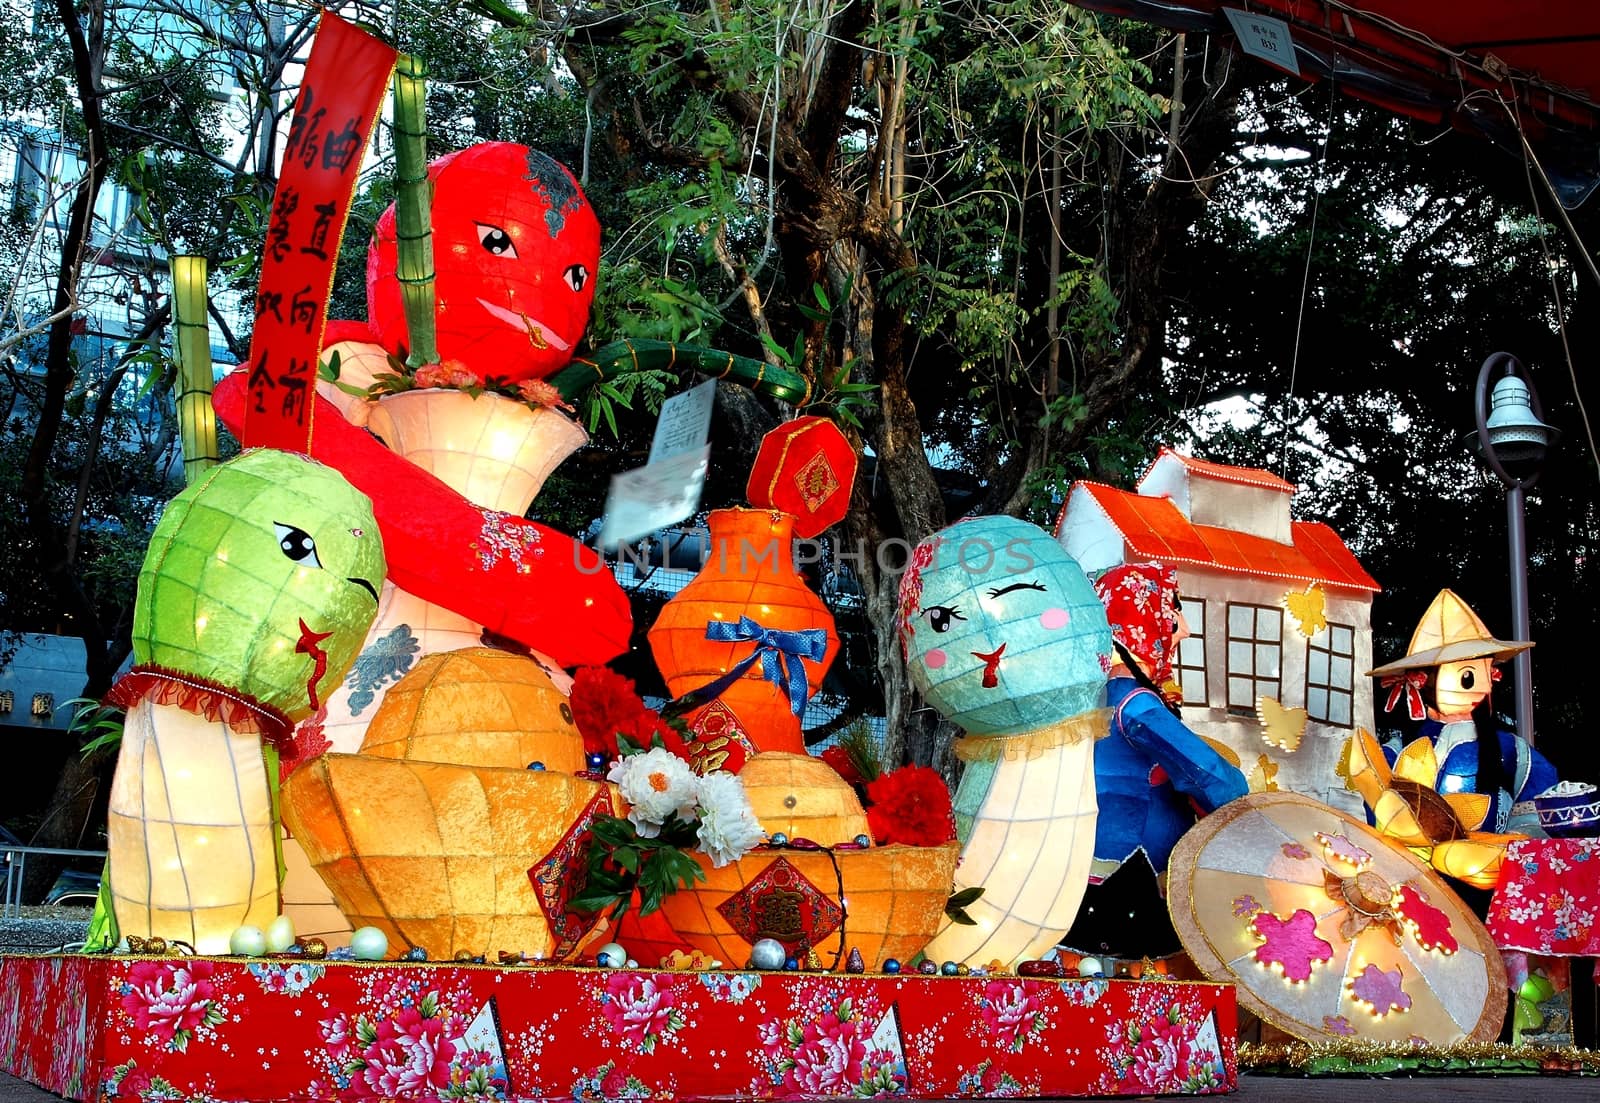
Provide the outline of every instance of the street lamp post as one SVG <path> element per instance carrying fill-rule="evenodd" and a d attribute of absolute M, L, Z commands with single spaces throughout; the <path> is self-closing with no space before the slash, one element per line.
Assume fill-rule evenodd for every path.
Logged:
<path fill-rule="evenodd" d="M 1508 352 L 1496 352 L 1486 359 L 1478 375 L 1474 399 L 1475 431 L 1467 436 L 1470 443 L 1506 488 L 1511 588 L 1512 639 L 1529 640 L 1530 628 L 1525 521 L 1525 494 L 1538 480 L 1550 448 L 1559 440 L 1560 432 L 1545 422 L 1541 404 L 1521 362 Z M 1531 746 L 1534 742 L 1531 652 L 1525 648 L 1512 659 L 1516 693 L 1516 730 Z"/>

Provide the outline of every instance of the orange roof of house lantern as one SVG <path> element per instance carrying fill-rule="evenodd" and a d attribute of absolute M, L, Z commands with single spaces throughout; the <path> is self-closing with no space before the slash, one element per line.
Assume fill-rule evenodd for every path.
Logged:
<path fill-rule="evenodd" d="M 1319 522 L 1292 521 L 1289 526 L 1292 543 L 1285 543 L 1229 528 L 1194 523 L 1182 513 L 1171 498 L 1150 496 L 1081 480 L 1072 489 L 1086 491 L 1127 543 L 1131 560 L 1149 558 L 1171 563 L 1191 564 L 1216 569 L 1375 592 L 1381 589 L 1331 528 Z M 1293 491 L 1292 485 L 1253 469 L 1227 468 L 1228 473 L 1260 474 L 1262 481 L 1223 477 L 1210 470 L 1198 473 L 1226 481 Z M 1201 464 L 1212 470 L 1222 466 L 1180 456 L 1186 468 Z"/>
<path fill-rule="evenodd" d="M 764 436 L 747 485 L 747 497 L 755 508 L 779 510 L 795 516 L 794 534 L 802 538 L 815 537 L 846 516 L 858 460 L 854 450 L 839 428 L 826 417 L 808 416 L 788 421 Z"/>

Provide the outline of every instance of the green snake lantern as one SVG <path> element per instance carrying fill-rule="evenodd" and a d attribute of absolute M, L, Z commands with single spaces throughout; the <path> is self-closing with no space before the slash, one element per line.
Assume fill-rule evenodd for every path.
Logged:
<path fill-rule="evenodd" d="M 129 710 L 110 802 L 108 831 L 113 905 L 121 932 L 186 942 L 202 953 L 227 953 L 229 933 L 242 924 L 265 926 L 278 912 L 278 885 L 274 841 L 275 750 L 345 674 L 377 609 L 376 595 L 386 567 L 370 501 L 336 472 L 297 453 L 251 450 L 209 472 L 170 502 L 150 542 L 135 599 L 134 668 L 117 683 L 108 700 Z"/>

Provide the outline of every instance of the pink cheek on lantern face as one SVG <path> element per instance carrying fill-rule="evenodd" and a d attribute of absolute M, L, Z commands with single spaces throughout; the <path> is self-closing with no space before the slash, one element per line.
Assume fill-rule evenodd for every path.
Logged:
<path fill-rule="evenodd" d="M 948 654 L 942 649 L 935 648 L 928 651 L 924 657 L 925 666 L 932 670 L 937 670 L 945 666 L 948 660 Z"/>
<path fill-rule="evenodd" d="M 1047 630 L 1056 630 L 1066 627 L 1070 622 L 1070 614 L 1065 608 L 1053 607 L 1041 613 L 1039 619 L 1041 627 Z"/>

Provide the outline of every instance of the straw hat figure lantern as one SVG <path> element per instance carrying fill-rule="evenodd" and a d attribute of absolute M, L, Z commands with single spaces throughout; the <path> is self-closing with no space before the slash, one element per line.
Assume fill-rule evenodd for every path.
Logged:
<path fill-rule="evenodd" d="M 1370 672 L 1387 688 L 1386 709 L 1405 708 L 1410 719 L 1422 721 L 1417 738 L 1402 752 L 1432 759 L 1436 774 L 1435 789 L 1442 793 L 1471 792 L 1489 796 L 1493 804 L 1483 823 L 1485 830 L 1541 834 L 1530 801 L 1559 780 L 1555 767 L 1526 741 L 1495 724 L 1490 698 L 1500 663 L 1533 646 L 1530 641 L 1503 641 L 1495 638 L 1474 611 L 1454 592 L 1445 588 L 1431 602 L 1412 637 L 1407 655 Z"/>
<path fill-rule="evenodd" d="M 1492 684 L 1498 679 L 1497 664 L 1532 646 L 1531 642 L 1498 640 L 1462 598 L 1445 588 L 1431 602 L 1412 637 L 1406 656 L 1370 671 L 1387 691 L 1386 711 L 1403 710 L 1410 719 L 1421 722 L 1416 737 L 1391 759 L 1366 732 L 1357 732 L 1350 742 L 1346 766 L 1349 786 L 1362 794 L 1380 831 L 1400 844 L 1429 851 L 1434 868 L 1476 887 L 1494 888 L 1507 834 L 1543 836 L 1533 798 L 1559 783 L 1556 768 L 1527 742 L 1496 724 L 1490 700 Z"/>

